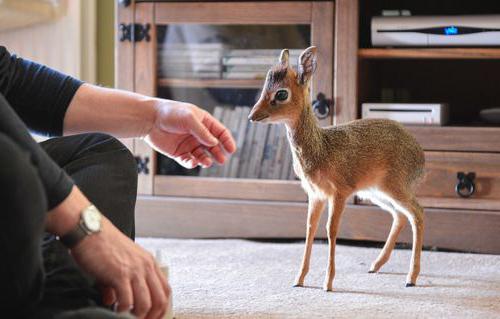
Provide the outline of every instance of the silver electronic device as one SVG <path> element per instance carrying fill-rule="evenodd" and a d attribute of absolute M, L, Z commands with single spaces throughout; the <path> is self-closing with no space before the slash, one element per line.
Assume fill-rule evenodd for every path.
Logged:
<path fill-rule="evenodd" d="M 394 120 L 405 124 L 424 125 L 432 125 L 441 126 L 446 124 L 448 120 L 448 104 L 430 103 L 362 103 L 362 118 L 365 119 L 373 118 Z"/>
<path fill-rule="evenodd" d="M 377 16 L 372 18 L 371 23 L 371 38 L 373 46 L 405 46 L 424 47 L 457 46 L 500 46 L 500 15 L 463 15 L 461 16 Z"/>

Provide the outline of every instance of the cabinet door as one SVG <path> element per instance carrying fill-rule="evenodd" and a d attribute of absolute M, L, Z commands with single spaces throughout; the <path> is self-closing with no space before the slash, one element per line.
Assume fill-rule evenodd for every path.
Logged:
<path fill-rule="evenodd" d="M 312 96 L 314 100 L 320 92 L 328 99 L 332 99 L 333 93 L 334 5 L 333 1 L 285 1 L 263 2 L 231 2 L 157 3 L 155 7 L 155 24 L 164 31 L 170 27 L 175 29 L 159 35 L 158 56 L 167 53 L 169 41 L 178 41 L 182 43 L 211 43 L 213 50 L 226 49 L 254 50 L 255 58 L 260 57 L 259 49 L 304 49 L 311 44 L 318 47 L 318 67 L 313 78 Z M 254 78 L 249 74 L 229 74 L 230 78 L 225 78 L 223 70 L 220 78 L 205 73 L 212 81 L 194 83 L 189 81 L 183 83 L 160 75 L 159 86 L 164 87 L 191 87 L 195 86 L 208 88 L 219 87 L 250 88 L 259 88 L 263 85 L 265 73 L 259 75 L 256 70 Z M 320 122 L 324 125 L 332 125 L 332 110 Z M 296 66 L 297 61 L 292 59 L 292 64 Z M 190 74 L 198 79 L 202 76 Z M 234 81 L 215 81 L 225 79 Z M 161 61 L 157 67 L 162 68 Z"/>
<path fill-rule="evenodd" d="M 192 193 L 193 187 L 186 187 L 182 194 L 175 188 L 177 184 L 211 183 L 210 179 L 201 181 L 200 177 L 269 179 L 294 180 L 291 170 L 291 156 L 287 161 L 285 150 L 282 159 L 274 158 L 266 162 L 264 155 L 266 146 L 271 142 L 271 135 L 284 151 L 288 146 L 284 134 L 270 128 L 256 128 L 251 142 L 247 130 L 241 128 L 249 125 L 245 116 L 258 98 L 267 71 L 277 60 L 281 49 L 290 48 L 291 62 L 295 67 L 301 51 L 312 44 L 318 46 L 318 67 L 312 83 L 312 99 L 322 92 L 327 100 L 333 97 L 333 25 L 334 7 L 333 2 L 324 1 L 281 2 L 188 2 L 136 3 L 135 24 L 149 24 L 149 39 L 135 43 L 135 91 L 144 94 L 193 103 L 213 114 L 232 131 L 241 152 L 234 155 L 225 165 L 206 170 L 200 169 L 186 170 L 169 158 L 156 154 L 141 140 L 135 140 L 135 152 L 147 169 L 139 174 L 139 193 L 178 196 L 217 197 L 224 198 L 228 192 L 223 188 L 212 187 L 208 184 Z M 333 122 L 331 109 L 323 107 L 321 111 L 324 116 L 320 119 L 321 125 L 329 125 Z M 250 153 L 244 154 L 245 143 L 252 144 Z M 253 183 L 257 188 L 251 198 L 259 197 L 258 183 Z M 245 194 L 246 184 L 234 183 L 242 186 L 241 193 Z M 241 160 L 244 155 L 248 157 L 248 161 Z M 276 192 L 282 187 L 278 182 Z M 233 193 L 240 193 L 238 187 Z M 206 195 L 203 190 L 211 190 Z M 280 165 L 274 165 L 278 160 Z"/>
<path fill-rule="evenodd" d="M 155 87 L 154 82 L 156 78 L 153 72 L 156 59 L 152 53 L 154 50 L 155 41 L 150 41 L 135 42 L 130 39 L 123 39 L 124 34 L 123 27 L 128 27 L 130 33 L 130 26 L 141 23 L 145 25 L 153 23 L 153 4 L 143 4 L 137 5 L 133 3 L 128 6 L 116 6 L 116 18 L 115 55 L 116 59 L 115 76 L 115 86 L 120 89 L 129 91 L 133 91 L 151 96 L 155 96 Z M 155 157 L 153 152 L 149 146 L 147 146 L 143 140 L 139 139 L 127 138 L 129 139 L 120 139 L 132 152 L 136 159 L 138 166 L 138 194 L 153 194 L 153 176 L 155 161 Z M 149 30 L 149 36 L 154 33 L 154 30 Z"/>
<path fill-rule="evenodd" d="M 359 20 L 359 0 L 336 0 L 336 6 L 335 24 L 336 28 L 334 67 L 335 79 L 334 97 L 335 107 L 335 124 L 341 124 L 358 118 L 357 112 L 358 96 L 358 38 L 359 32 L 358 28 Z M 364 77 L 361 73 L 359 76 Z"/>
<path fill-rule="evenodd" d="M 142 94 L 149 96 L 156 96 L 156 80 L 157 82 L 156 71 L 157 60 L 156 53 L 156 29 L 154 23 L 154 3 L 137 3 L 135 13 L 135 23 L 138 31 L 135 31 L 134 54 L 135 58 L 134 65 L 134 84 L 136 92 Z M 138 165 L 138 194 L 149 195 L 154 194 L 153 185 L 154 177 L 156 170 L 156 154 L 148 144 L 142 139 L 135 139 L 134 144 L 134 151 Z"/>
<path fill-rule="evenodd" d="M 134 47 L 131 41 L 120 41 L 120 33 L 115 31 L 115 59 L 116 57 L 115 66 L 115 87 L 123 90 L 134 91 Z M 134 19 L 134 11 L 133 6 L 123 7 L 117 5 L 116 14 L 117 27 L 121 24 L 130 24 Z M 133 153 L 134 151 L 134 139 L 130 138 L 120 139 Z"/>

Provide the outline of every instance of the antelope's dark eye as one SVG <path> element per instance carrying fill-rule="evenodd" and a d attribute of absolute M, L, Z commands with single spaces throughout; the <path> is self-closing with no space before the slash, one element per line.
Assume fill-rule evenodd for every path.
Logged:
<path fill-rule="evenodd" d="M 288 91 L 286 90 L 278 90 L 275 95 L 275 99 L 278 101 L 283 101 L 287 100 L 288 96 Z"/>

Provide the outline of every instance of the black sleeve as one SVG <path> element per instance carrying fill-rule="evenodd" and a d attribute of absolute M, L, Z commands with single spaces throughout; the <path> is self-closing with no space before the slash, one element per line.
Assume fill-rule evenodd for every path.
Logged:
<path fill-rule="evenodd" d="M 33 131 L 43 135 L 49 136 L 62 135 L 64 117 L 67 109 L 72 99 L 82 82 L 78 80 L 42 65 L 12 55 L 7 51 L 5 47 L 0 46 L 0 94 L 3 94 L 11 106 L 28 127 Z"/>
<path fill-rule="evenodd" d="M 58 166 L 32 137 L 29 133 L 28 129 L 1 94 L 0 95 L 0 133 L 4 134 L 8 137 L 21 148 L 26 151 L 26 153 L 37 170 L 44 188 L 49 210 L 55 207 L 65 199 L 69 194 L 73 186 L 73 182 L 67 174 Z M 0 149 L 0 157 L 2 151 Z"/>

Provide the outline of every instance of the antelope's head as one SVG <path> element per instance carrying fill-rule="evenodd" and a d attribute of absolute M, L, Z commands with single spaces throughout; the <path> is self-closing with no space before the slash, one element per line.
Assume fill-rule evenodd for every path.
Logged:
<path fill-rule="evenodd" d="M 279 59 L 279 63 L 273 66 L 268 72 L 261 96 L 254 106 L 248 118 L 253 122 L 273 123 L 286 122 L 293 123 L 300 115 L 304 107 L 309 107 L 310 103 L 310 80 L 316 68 L 316 47 L 312 46 L 303 51 L 300 56 L 298 61 L 297 70 L 290 66 L 289 61 L 289 51 L 286 49 L 282 50 Z"/>

